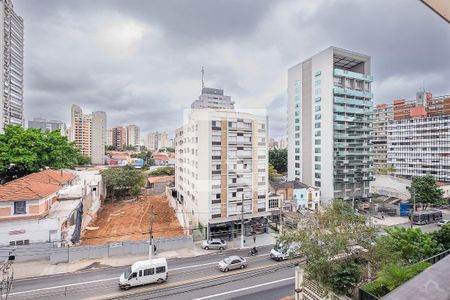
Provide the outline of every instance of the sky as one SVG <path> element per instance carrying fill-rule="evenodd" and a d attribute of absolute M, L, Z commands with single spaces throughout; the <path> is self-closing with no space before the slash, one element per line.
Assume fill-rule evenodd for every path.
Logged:
<path fill-rule="evenodd" d="M 81 106 L 84 112 L 106 111 L 109 127 L 136 123 L 141 129 L 141 136 L 150 131 L 167 131 L 172 136 L 175 129 L 182 125 L 183 112 L 201 93 L 201 67 L 205 67 L 205 86 L 224 89 L 240 109 L 266 109 L 269 115 L 269 133 L 272 138 L 286 137 L 287 104 L 287 69 L 331 45 L 370 55 L 374 77 L 373 90 L 375 103 L 385 103 L 397 99 L 413 99 L 416 92 L 424 88 L 436 95 L 450 94 L 450 28 L 448 24 L 418 0 L 276 0 L 191 0 L 187 1 L 177 0 L 13 0 L 16 13 L 22 16 L 25 22 L 25 80 L 24 97 L 26 118 L 42 117 L 70 122 L 70 110 L 72 103 Z"/>

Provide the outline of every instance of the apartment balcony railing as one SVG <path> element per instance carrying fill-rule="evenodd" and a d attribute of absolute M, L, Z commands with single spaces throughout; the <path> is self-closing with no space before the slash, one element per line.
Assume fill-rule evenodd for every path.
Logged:
<path fill-rule="evenodd" d="M 345 77 L 354 79 L 361 80 L 368 82 L 372 82 L 373 80 L 373 76 L 371 75 L 367 75 L 360 73 L 350 71 L 339 69 L 334 69 L 334 75 L 337 76 Z"/>
<path fill-rule="evenodd" d="M 334 93 L 337 94 L 349 96 L 353 96 L 363 98 L 372 99 L 373 97 L 373 93 L 369 92 L 358 91 L 350 89 L 346 89 L 338 87 L 334 87 Z"/>
<path fill-rule="evenodd" d="M 373 107 L 373 101 L 365 101 L 360 99 L 346 98 L 334 96 L 334 103 L 339 104 L 349 104 L 367 107 L 369 108 Z"/>

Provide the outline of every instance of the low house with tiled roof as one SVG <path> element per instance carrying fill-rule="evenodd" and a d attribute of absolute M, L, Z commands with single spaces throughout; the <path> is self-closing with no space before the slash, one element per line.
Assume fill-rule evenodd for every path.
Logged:
<path fill-rule="evenodd" d="M 37 242 L 59 241 L 61 238 L 61 226 L 67 219 L 72 218 L 73 212 L 80 206 L 81 200 L 76 203 L 61 203 L 58 199 L 60 191 L 71 186 L 77 179 L 77 175 L 73 173 L 69 172 L 48 169 L 43 171 L 34 173 L 12 181 L 0 186 L 0 244 L 20 245 Z M 57 206 L 58 213 L 54 214 Z M 64 209 L 66 213 L 60 213 Z"/>
<path fill-rule="evenodd" d="M 320 190 L 319 188 L 307 185 L 299 181 L 295 181 L 272 182 L 271 181 L 269 190 L 272 194 L 281 196 L 282 201 L 282 205 L 279 205 L 285 210 L 312 209 L 317 210 L 320 205 Z"/>
<path fill-rule="evenodd" d="M 160 194 L 164 193 L 167 186 L 173 185 L 175 180 L 173 175 L 171 176 L 158 176 L 150 177 L 147 179 L 146 192 L 147 194 L 152 195 Z"/>

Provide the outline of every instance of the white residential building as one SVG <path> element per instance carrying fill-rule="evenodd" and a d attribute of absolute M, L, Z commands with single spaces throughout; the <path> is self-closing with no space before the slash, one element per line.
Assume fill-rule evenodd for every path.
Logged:
<path fill-rule="evenodd" d="M 210 108 L 213 109 L 234 109 L 234 103 L 229 96 L 224 95 L 224 90 L 220 89 L 211 88 L 203 87 L 202 89 L 202 93 L 199 97 L 199 99 L 194 101 L 191 106 L 192 109 Z"/>
<path fill-rule="evenodd" d="M 393 120 L 387 126 L 387 162 L 395 168 L 395 174 L 406 177 L 430 175 L 434 176 L 437 181 L 446 182 L 450 182 L 450 115 L 439 116 L 420 118 L 415 118 L 400 120 Z"/>
<path fill-rule="evenodd" d="M 146 146 L 149 151 L 156 151 L 158 148 L 158 133 L 153 132 L 149 132 L 146 137 Z"/>
<path fill-rule="evenodd" d="M 13 5 L 11 0 L 0 0 L 0 39 L 1 43 L 0 56 L 0 61 L 2 64 L 2 71 L 0 74 L 0 132 L 2 132 L 4 127 L 10 124 L 24 126 L 23 99 L 24 75 L 24 23 L 23 18 L 19 16 L 14 12 Z"/>
<path fill-rule="evenodd" d="M 105 164 L 105 149 L 107 142 L 107 117 L 105 112 L 98 111 L 92 113 L 91 146 L 91 160 L 92 164 Z"/>
<path fill-rule="evenodd" d="M 46 130 L 50 131 L 54 131 L 56 130 L 60 131 L 60 132 L 62 136 L 66 136 L 67 128 L 65 123 L 61 121 L 57 120 L 48 120 L 44 118 L 35 118 L 31 121 L 28 121 L 28 128 L 34 128 L 39 129 L 42 131 L 46 131 Z"/>
<path fill-rule="evenodd" d="M 159 149 L 170 147 L 169 139 L 168 136 L 167 132 L 162 132 L 159 137 L 158 148 Z"/>
<path fill-rule="evenodd" d="M 175 187 L 178 193 L 178 200 L 182 205 L 193 227 L 198 224 L 207 225 L 210 233 L 220 228 L 235 236 L 240 229 L 241 208 L 243 203 L 244 219 L 259 222 L 265 218 L 259 219 L 268 215 L 268 144 L 267 117 L 227 110 L 199 109 L 194 109 L 189 114 L 188 120 L 183 127 L 176 130 L 176 158 Z"/>
<path fill-rule="evenodd" d="M 127 145 L 130 145 L 134 147 L 139 147 L 140 145 L 140 129 L 138 126 L 134 125 L 129 125 L 125 128 L 127 128 Z"/>
<path fill-rule="evenodd" d="M 71 133 L 69 136 L 70 140 L 75 142 L 75 146 L 79 149 L 82 154 L 90 157 L 93 164 L 104 164 L 105 160 L 105 146 L 107 143 L 107 118 L 105 112 L 98 111 L 91 114 L 83 114 L 82 110 L 78 105 L 73 105 L 71 111 Z"/>
<path fill-rule="evenodd" d="M 322 200 L 328 201 L 334 198 L 368 197 L 369 192 L 369 183 L 372 179 L 370 133 L 370 118 L 372 103 L 371 83 L 373 79 L 370 73 L 370 56 L 333 47 L 329 47 L 323 51 L 290 68 L 288 72 L 288 180 L 299 180 L 308 185 L 320 187 L 322 195 Z"/>

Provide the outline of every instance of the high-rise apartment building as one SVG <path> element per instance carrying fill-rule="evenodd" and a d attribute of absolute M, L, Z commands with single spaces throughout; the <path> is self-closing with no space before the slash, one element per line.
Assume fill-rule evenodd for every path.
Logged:
<path fill-rule="evenodd" d="M 428 175 L 432 175 L 439 181 L 450 182 L 450 96 L 439 96 L 434 98 L 430 92 L 417 92 L 415 100 L 394 100 L 392 104 L 379 105 L 375 108 L 373 116 L 373 131 L 372 142 L 374 146 L 374 168 L 379 169 L 386 166 L 392 166 L 396 175 L 407 177 Z"/>
<path fill-rule="evenodd" d="M 288 74 L 288 176 L 289 180 L 299 180 L 308 185 L 321 187 L 322 197 L 325 201 L 335 198 L 366 198 L 369 193 L 369 183 L 372 178 L 372 154 L 370 141 L 372 97 L 371 86 L 373 78 L 370 73 L 370 56 L 334 47 L 330 47 L 289 69 Z"/>
<path fill-rule="evenodd" d="M 138 126 L 134 125 L 129 125 L 126 127 L 127 133 L 127 145 L 128 145 L 135 147 L 139 147 L 140 145 L 140 129 Z"/>
<path fill-rule="evenodd" d="M 19 16 L 14 12 L 13 5 L 11 0 L 0 0 L 0 36 L 1 40 L 0 61 L 3 67 L 0 76 L 0 133 L 5 126 L 11 124 L 24 126 L 23 100 L 24 74 L 24 23 L 23 18 Z"/>
<path fill-rule="evenodd" d="M 44 118 L 35 118 L 31 121 L 28 121 L 28 128 L 34 128 L 39 129 L 42 131 L 46 131 L 46 130 L 50 131 L 54 131 L 56 130 L 60 131 L 60 132 L 62 136 L 66 136 L 66 132 L 67 128 L 65 123 L 61 121 L 57 120 L 48 120 Z"/>
<path fill-rule="evenodd" d="M 82 109 L 76 105 L 72 105 L 71 112 L 71 126 L 70 128 L 71 132 L 69 136 L 70 140 L 75 142 L 75 146 L 79 149 L 82 154 L 90 157 L 93 164 L 104 164 L 105 157 L 105 147 L 107 140 L 107 120 L 105 112 L 98 111 L 91 114 L 83 114 Z"/>
<path fill-rule="evenodd" d="M 382 104 L 376 106 L 373 112 L 373 117 L 372 126 L 373 128 L 371 141 L 373 145 L 373 166 L 374 170 L 378 171 L 383 168 L 387 166 L 387 127 L 390 121 L 392 121 L 394 117 L 393 109 L 392 105 Z"/>
<path fill-rule="evenodd" d="M 113 128 L 108 128 L 107 131 L 107 146 L 113 146 Z"/>
<path fill-rule="evenodd" d="M 122 126 L 118 126 L 113 128 L 112 129 L 112 146 L 114 146 L 118 148 L 122 148 L 127 145 L 127 128 Z"/>
<path fill-rule="evenodd" d="M 146 137 L 146 146 L 149 151 L 156 151 L 158 148 L 158 133 L 156 132 L 149 132 Z"/>
<path fill-rule="evenodd" d="M 200 94 L 199 99 L 194 101 L 191 106 L 192 109 L 210 108 L 213 109 L 234 109 L 234 103 L 229 96 L 224 95 L 224 90 L 220 89 L 211 88 L 203 87 L 201 95 Z"/>
<path fill-rule="evenodd" d="M 92 113 L 91 126 L 92 126 L 91 131 L 91 160 L 92 164 L 105 164 L 105 148 L 107 140 L 107 117 L 105 112 L 97 111 Z"/>
<path fill-rule="evenodd" d="M 209 233 L 219 229 L 235 233 L 240 230 L 241 210 L 243 210 L 245 220 L 256 222 L 269 213 L 267 205 L 268 183 L 268 150 L 267 117 L 227 110 L 195 109 L 189 113 L 188 119 L 182 128 L 176 129 L 176 163 L 175 184 L 178 195 L 178 199 L 192 224 L 208 225 Z"/>
<path fill-rule="evenodd" d="M 159 149 L 170 147 L 169 139 L 168 136 L 167 132 L 162 132 L 159 137 L 159 141 L 158 148 Z"/>

